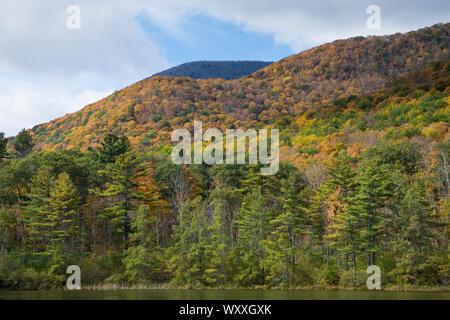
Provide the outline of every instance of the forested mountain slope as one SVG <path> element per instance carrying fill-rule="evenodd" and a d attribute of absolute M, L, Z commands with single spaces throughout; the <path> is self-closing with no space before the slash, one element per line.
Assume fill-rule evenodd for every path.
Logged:
<path fill-rule="evenodd" d="M 225 80 L 236 79 L 250 74 L 271 64 L 273 62 L 255 61 L 193 61 L 195 62 L 190 62 L 179 65 L 155 74 L 153 76 L 189 77 L 196 79 L 220 78 Z"/>
<path fill-rule="evenodd" d="M 247 77 L 235 80 L 194 80 L 190 78 L 154 77 L 130 86 L 78 112 L 34 128 L 30 135 L 24 131 L 13 140 L 14 149 L 6 150 L 7 141 L 0 133 L 0 288 L 19 289 L 61 288 L 66 284 L 66 266 L 76 264 L 83 270 L 82 285 L 161 286 L 184 288 L 216 287 L 275 288 L 349 288 L 366 288 L 367 266 L 374 264 L 381 268 L 383 289 L 430 288 L 448 290 L 450 269 L 448 250 L 450 206 L 449 196 L 450 122 L 450 68 L 448 24 L 390 37 L 337 41 L 285 59 Z M 260 164 L 250 165 L 176 165 L 171 161 L 169 135 L 174 128 L 191 128 L 194 119 L 205 121 L 204 128 L 263 127 L 280 129 L 280 169 L 275 175 L 260 176 Z M 59 151 L 31 151 L 36 141 L 35 149 L 63 149 Z M 355 69 L 347 70 L 345 61 L 352 61 Z"/>
<path fill-rule="evenodd" d="M 286 58 L 248 76 L 233 80 L 212 79 L 204 80 L 187 78 L 153 77 L 138 82 L 114 93 L 108 97 L 88 106 L 77 112 L 33 128 L 32 133 L 36 142 L 36 149 L 55 150 L 75 147 L 84 150 L 89 146 L 94 148 L 108 132 L 128 135 L 132 145 L 142 148 L 167 142 L 171 130 L 182 127 L 191 128 L 194 119 L 202 120 L 205 127 L 231 128 L 268 125 L 281 115 L 299 116 L 308 110 L 333 104 L 336 99 L 373 92 L 388 85 L 389 81 L 397 76 L 419 69 L 431 61 L 448 57 L 450 44 L 449 30 L 450 24 L 446 23 L 403 34 L 365 38 L 361 37 L 335 41 Z"/>
<path fill-rule="evenodd" d="M 15 148 L 10 157 L 1 150 L 0 173 L 0 288 L 40 289 L 64 286 L 66 278 L 65 265 L 77 263 L 84 272 L 83 285 L 103 283 L 126 286 L 131 284 L 150 285 L 157 283 L 177 287 L 312 287 L 365 287 L 367 264 L 376 264 L 382 269 L 384 289 L 389 286 L 448 287 L 449 192 L 450 120 L 450 60 L 429 63 L 427 67 L 391 81 L 389 87 L 367 95 L 349 95 L 322 106 L 294 115 L 279 116 L 272 125 L 280 129 L 282 142 L 280 170 L 273 176 L 260 176 L 259 165 L 174 165 L 168 157 L 170 150 L 168 144 L 151 148 L 151 142 L 160 134 L 154 130 L 146 134 L 148 147 L 141 152 L 128 151 L 127 138 L 108 135 L 99 148 L 85 152 L 72 150 L 31 152 L 30 136 L 23 132 L 14 141 Z"/>

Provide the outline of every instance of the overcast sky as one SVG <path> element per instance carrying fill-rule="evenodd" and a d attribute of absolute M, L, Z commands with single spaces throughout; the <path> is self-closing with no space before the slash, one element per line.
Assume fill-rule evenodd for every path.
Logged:
<path fill-rule="evenodd" d="M 286 56 L 329 41 L 360 35 L 385 34 L 408 31 L 450 20 L 450 1 L 446 0 L 398 0 L 394 1 L 336 0 L 315 1 L 289 0 L 266 1 L 262 0 L 95 0 L 0 0 L 0 130 L 9 135 L 15 135 L 21 128 L 28 128 L 78 110 L 87 104 L 99 100 L 114 91 L 177 64 L 195 60 L 255 60 L 276 61 Z M 370 15 L 365 10 L 371 5 L 378 5 L 381 13 L 381 29 L 368 29 L 366 22 Z M 68 29 L 67 20 L 74 17 L 73 12 L 67 13 L 69 5 L 77 5 L 80 9 L 80 29 Z"/>

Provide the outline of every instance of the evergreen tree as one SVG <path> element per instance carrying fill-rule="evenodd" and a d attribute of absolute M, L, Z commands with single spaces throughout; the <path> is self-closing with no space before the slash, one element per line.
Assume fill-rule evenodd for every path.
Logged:
<path fill-rule="evenodd" d="M 211 218 L 207 213 L 205 201 L 200 196 L 192 200 L 187 200 L 183 207 L 183 214 L 179 216 L 181 220 L 178 225 L 174 226 L 173 245 L 169 252 L 170 256 L 169 265 L 173 275 L 172 283 L 179 285 L 203 285 L 207 284 L 211 285 L 214 281 L 208 274 L 216 271 L 211 266 L 212 253 L 210 249 L 211 245 Z"/>
<path fill-rule="evenodd" d="M 403 229 L 403 240 L 415 253 L 415 262 L 420 263 L 426 253 L 431 250 L 433 236 L 432 231 L 437 225 L 431 206 L 429 196 L 428 198 L 424 178 L 417 175 L 416 181 L 413 181 L 409 187 L 401 204 L 401 213 L 406 219 Z"/>
<path fill-rule="evenodd" d="M 55 179 L 49 167 L 42 167 L 39 171 L 37 176 L 33 179 L 30 197 L 31 199 L 24 218 L 24 221 L 30 229 L 30 236 L 28 240 L 32 243 L 35 253 L 47 255 L 51 255 L 55 248 L 59 248 L 63 254 L 74 250 L 76 240 L 82 236 L 80 232 L 80 223 L 77 210 L 79 206 L 80 200 L 77 190 L 67 173 L 62 173 Z"/>
<path fill-rule="evenodd" d="M 389 276 L 393 276 L 396 282 L 403 284 L 413 284 L 420 285 L 434 283 L 442 281 L 439 271 L 446 262 L 448 258 L 448 248 L 444 248 L 441 260 L 436 256 L 438 248 L 433 245 L 436 240 L 433 233 L 440 227 L 448 226 L 448 223 L 440 223 L 436 220 L 436 216 L 433 212 L 431 200 L 428 195 L 426 179 L 420 171 L 415 175 L 413 179 L 406 189 L 405 195 L 400 204 L 400 218 L 397 220 L 400 225 L 398 229 L 399 237 L 392 244 L 396 265 L 394 269 L 389 272 Z M 442 273 L 447 273 L 444 266 Z"/>
<path fill-rule="evenodd" d="M 3 132 L 0 132 L 0 164 L 5 158 L 6 160 L 9 156 L 9 154 L 7 150 L 8 144 L 8 140 L 5 136 Z"/>
<path fill-rule="evenodd" d="M 15 233 L 14 232 L 15 228 L 19 222 L 13 211 L 8 209 L 0 208 L 0 256 L 8 252 L 9 250 L 14 249 L 15 245 L 16 245 L 14 237 Z"/>
<path fill-rule="evenodd" d="M 356 270 L 357 262 L 356 260 L 359 248 L 360 241 L 359 212 L 356 210 L 350 210 L 351 206 L 351 199 L 357 189 L 356 173 L 350 165 L 347 158 L 341 160 L 341 162 L 337 167 L 330 171 L 331 179 L 319 189 L 324 195 L 320 198 L 324 201 L 326 213 L 325 231 L 326 247 L 326 264 L 328 273 L 329 255 L 329 248 L 328 241 L 331 241 L 331 246 L 337 249 L 338 255 L 338 267 L 340 267 L 342 258 L 345 257 L 345 266 L 348 267 L 348 259 L 350 256 L 352 265 L 353 277 L 353 284 L 356 285 Z"/>
<path fill-rule="evenodd" d="M 52 240 L 61 243 L 63 253 L 67 251 L 67 249 L 74 249 L 75 241 L 83 236 L 80 231 L 80 223 L 77 210 L 80 202 L 79 194 L 70 177 L 67 173 L 60 173 L 58 177 L 50 190 L 50 195 L 48 205 L 46 209 L 47 217 L 47 222 L 51 227 L 50 233 L 52 237 Z"/>
<path fill-rule="evenodd" d="M 165 263 L 163 259 L 161 248 L 157 246 L 155 226 L 156 220 L 148 205 L 143 205 L 138 208 L 135 219 L 132 224 L 134 231 L 130 236 L 131 241 L 135 245 L 130 247 L 124 252 L 125 256 L 124 260 L 125 270 L 125 275 L 128 280 L 132 282 L 148 281 L 155 282 L 161 282 L 167 279 L 167 275 Z"/>
<path fill-rule="evenodd" d="M 246 195 L 242 204 L 238 220 L 236 222 L 238 228 L 241 257 L 243 263 L 236 277 L 238 281 L 245 284 L 256 283 L 262 285 L 265 281 L 264 259 L 265 257 L 264 242 L 271 229 L 270 225 L 271 213 L 267 207 L 265 198 L 262 194 L 261 187 L 257 187 Z"/>
<path fill-rule="evenodd" d="M 130 144 L 128 138 L 125 136 L 121 136 L 119 137 L 109 132 L 105 137 L 103 141 L 101 142 L 101 146 L 98 150 L 100 155 L 100 159 L 105 163 L 111 164 L 115 162 L 117 157 L 127 152 L 130 148 Z"/>
<path fill-rule="evenodd" d="M 208 268 L 206 271 L 206 282 L 213 286 L 224 285 L 228 278 L 230 270 L 228 262 L 231 250 L 235 240 L 233 235 L 234 225 L 233 216 L 232 209 L 230 209 L 228 199 L 233 198 L 233 196 L 230 192 L 230 190 L 215 190 L 212 196 L 212 206 L 214 210 L 211 221 L 210 234 L 210 240 L 206 248 L 207 255 L 211 257 L 209 260 Z"/>
<path fill-rule="evenodd" d="M 349 163 L 349 159 L 343 159 L 341 163 L 333 170 L 329 172 L 332 177 L 328 184 L 330 186 L 336 188 L 340 188 L 342 193 L 345 198 L 348 198 L 355 191 L 358 182 L 356 181 L 355 176 L 358 174 L 352 168 Z"/>
<path fill-rule="evenodd" d="M 354 228 L 356 228 L 356 216 L 351 216 L 348 211 L 351 196 L 354 192 L 357 184 L 355 180 L 356 172 L 350 165 L 348 159 L 344 157 L 338 165 L 329 172 L 331 179 L 319 187 L 312 199 L 309 209 L 312 221 L 313 229 L 313 239 L 317 239 L 318 244 L 321 249 L 322 263 L 326 263 L 327 272 L 330 258 L 330 250 L 333 249 L 337 251 L 337 264 L 340 268 L 342 258 L 345 258 L 345 265 L 348 266 L 348 259 L 349 255 L 356 254 L 356 236 Z"/>
<path fill-rule="evenodd" d="M 389 179 L 385 168 L 374 161 L 370 161 L 362 167 L 362 173 L 358 180 L 358 187 L 356 193 L 352 196 L 349 211 L 357 215 L 362 229 L 360 246 L 366 252 L 368 265 L 376 264 L 376 255 L 380 248 L 379 237 L 382 231 L 384 215 L 381 209 L 385 206 L 385 201 L 388 197 L 389 185 Z"/>
<path fill-rule="evenodd" d="M 273 219 L 270 222 L 274 230 L 272 231 L 271 240 L 266 240 L 265 244 L 270 257 L 267 260 L 266 268 L 274 270 L 282 269 L 282 277 L 286 283 L 296 285 L 296 266 L 298 263 L 297 258 L 302 239 L 307 232 L 306 228 L 309 223 L 305 210 L 306 206 L 306 202 L 302 197 L 302 189 L 307 185 L 299 174 L 295 173 L 291 173 L 287 179 L 283 179 L 281 183 L 281 199 L 282 207 L 280 213 Z M 277 275 L 275 273 L 272 278 Z"/>
<path fill-rule="evenodd" d="M 332 222 L 329 227 L 330 231 L 326 238 L 332 240 L 331 244 L 337 248 L 340 252 L 339 261 L 341 256 L 346 256 L 346 267 L 347 265 L 347 257 L 350 256 L 351 260 L 353 276 L 353 285 L 356 285 L 356 279 L 357 257 L 360 246 L 361 233 L 360 229 L 358 212 L 354 210 L 350 210 L 347 202 L 338 201 L 337 199 L 343 199 L 338 189 L 334 195 L 336 198 L 333 199 L 333 215 L 329 217 Z"/>
<path fill-rule="evenodd" d="M 126 153 L 117 157 L 117 159 L 114 164 L 108 164 L 105 170 L 100 171 L 100 174 L 106 176 L 108 180 L 106 191 L 95 192 L 95 194 L 101 197 L 106 197 L 110 198 L 112 202 L 110 206 L 102 211 L 99 216 L 107 221 L 110 227 L 115 226 L 119 227 L 119 233 L 123 234 L 125 241 L 128 241 L 131 230 L 131 226 L 130 213 L 136 209 L 136 205 L 134 201 L 139 200 L 144 201 L 148 200 L 139 189 L 140 184 L 137 179 L 145 175 L 146 169 L 137 157 L 132 153 Z"/>
<path fill-rule="evenodd" d="M 49 223 L 47 215 L 48 211 L 47 209 L 49 202 L 51 190 L 55 183 L 56 178 L 54 176 L 52 168 L 48 166 L 42 166 L 33 178 L 31 182 L 30 192 L 28 196 L 30 200 L 27 204 L 24 215 L 24 221 L 29 229 L 29 233 L 27 241 L 30 243 L 35 253 L 43 252 L 49 247 L 51 239 L 50 228 L 54 228 L 55 225 Z"/>
<path fill-rule="evenodd" d="M 320 248 L 323 252 L 324 244 L 324 237 L 326 233 L 328 223 L 327 210 L 325 201 L 329 195 L 327 191 L 330 191 L 324 187 L 327 185 L 324 184 L 320 187 L 312 194 L 309 207 L 307 209 L 308 214 L 310 218 L 311 226 L 311 244 L 312 252 L 313 254 L 316 247 Z"/>
<path fill-rule="evenodd" d="M 32 150 L 34 146 L 31 135 L 24 129 L 14 138 L 13 144 L 15 151 L 16 158 L 22 158 L 29 154 Z"/>

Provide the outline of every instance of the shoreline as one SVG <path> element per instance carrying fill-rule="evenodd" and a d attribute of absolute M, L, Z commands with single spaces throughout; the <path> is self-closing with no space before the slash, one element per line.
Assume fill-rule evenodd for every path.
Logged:
<path fill-rule="evenodd" d="M 8 289 L 4 288 L 0 288 L 0 291 L 74 291 L 136 291 L 157 290 L 164 291 L 168 290 L 177 291 L 186 291 L 190 290 L 195 291 L 229 291 L 233 290 L 262 291 L 337 291 L 386 292 L 421 292 L 425 293 L 434 292 L 450 292 L 450 287 L 436 287 L 400 286 L 390 286 L 376 290 L 371 290 L 359 287 L 355 288 L 332 286 L 308 286 L 291 288 L 287 287 L 265 287 L 261 286 L 249 287 L 195 287 L 189 286 L 181 287 L 171 286 L 166 284 L 162 285 L 136 284 L 132 285 L 118 284 L 98 284 L 96 285 L 88 285 L 84 286 L 79 290 L 70 290 L 66 288 L 40 289 L 34 289 L 12 288 Z"/>

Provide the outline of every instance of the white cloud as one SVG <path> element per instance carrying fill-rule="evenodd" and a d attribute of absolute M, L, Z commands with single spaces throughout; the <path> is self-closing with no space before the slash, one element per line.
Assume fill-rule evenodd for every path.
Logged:
<path fill-rule="evenodd" d="M 276 41 L 290 45 L 296 52 L 322 43 L 359 35 L 388 34 L 399 32 L 404 32 L 441 22 L 448 22 L 450 15 L 450 3 L 446 0 L 430 0 L 425 3 L 420 0 L 376 0 L 324 0 L 318 1 L 296 0 L 281 0 L 273 1 L 251 0 L 183 0 L 183 6 L 195 12 L 201 12 L 223 20 L 233 22 L 241 25 L 248 30 L 272 35 Z M 375 4 L 381 8 L 381 30 L 369 30 L 365 24 L 368 17 L 366 10 L 368 6 Z M 180 0 L 165 0 L 165 6 L 169 9 L 179 6 Z M 184 12 L 189 12 L 186 8 Z"/>
<path fill-rule="evenodd" d="M 97 91 L 88 89 L 74 92 L 67 88 L 65 84 L 37 84 L 27 81 L 14 81 L 10 83 L 0 78 L 0 106 L 2 106 L 2 111 L 0 114 L 0 128 L 5 128 L 16 131 L 22 128 L 29 127 L 64 115 L 76 111 L 82 106 L 98 100 L 111 93 L 111 91 Z"/>
<path fill-rule="evenodd" d="M 34 1 L 16 0 L 14 1 L 0 1 L 0 65 L 0 111 L 0 131 L 4 131 L 9 135 L 14 135 L 23 127 L 29 128 L 35 125 L 76 110 L 103 97 L 110 92 L 142 79 L 168 66 L 168 62 L 161 54 L 156 44 L 148 37 L 134 18 L 143 8 L 139 6 L 126 7 L 124 1 L 77 1 L 81 9 L 81 30 L 69 30 L 66 26 L 67 8 L 71 1 L 54 1 L 46 0 Z"/>

